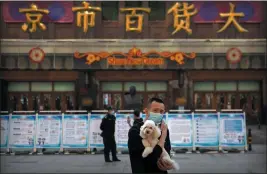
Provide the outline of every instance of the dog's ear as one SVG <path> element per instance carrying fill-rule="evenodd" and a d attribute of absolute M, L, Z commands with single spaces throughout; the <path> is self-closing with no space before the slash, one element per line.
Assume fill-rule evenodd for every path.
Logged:
<path fill-rule="evenodd" d="M 146 136 L 144 133 L 144 126 L 145 125 L 141 126 L 140 131 L 140 135 L 143 139 L 147 137 Z"/>
<path fill-rule="evenodd" d="M 156 126 L 154 128 L 153 135 L 153 139 L 156 139 L 160 137 L 161 133 L 160 129 Z"/>

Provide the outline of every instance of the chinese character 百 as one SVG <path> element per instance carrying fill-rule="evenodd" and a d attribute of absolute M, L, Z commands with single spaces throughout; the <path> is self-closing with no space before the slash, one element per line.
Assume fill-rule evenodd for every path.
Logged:
<path fill-rule="evenodd" d="M 188 34 L 192 34 L 192 29 L 190 29 L 190 17 L 196 14 L 197 13 L 197 9 L 194 9 L 194 4 L 193 4 L 189 6 L 188 3 L 176 3 L 168 10 L 167 14 L 173 13 L 174 19 L 174 23 L 173 25 L 175 29 L 172 33 L 173 34 L 174 34 L 182 29 L 184 29 Z M 190 10 L 193 10 L 191 13 Z M 181 19 L 181 18 L 185 18 L 186 19 Z"/>
<path fill-rule="evenodd" d="M 73 6 L 72 11 L 76 12 L 77 10 L 77 25 L 78 27 L 82 27 L 82 22 L 83 24 L 83 31 L 86 32 L 88 31 L 88 26 L 93 27 L 95 26 L 95 11 L 101 11 L 101 8 L 99 7 L 93 7 L 87 2 L 82 2 L 83 6 L 84 7 L 74 7 Z M 90 20 L 89 18 L 90 16 Z M 83 21 L 82 19 L 83 17 Z"/>
<path fill-rule="evenodd" d="M 235 17 L 244 17 L 244 13 L 243 12 L 235 13 L 234 8 L 235 10 L 235 5 L 231 3 L 229 3 L 230 5 L 230 12 L 228 13 L 220 13 L 220 16 L 223 17 L 228 17 L 228 19 L 224 26 L 218 31 L 217 32 L 219 33 L 223 31 L 232 23 L 233 23 L 236 28 L 237 28 L 239 32 L 248 32 L 248 30 L 247 30 L 240 25 L 236 20 Z"/>
<path fill-rule="evenodd" d="M 123 12 L 128 11 L 132 12 L 130 14 L 126 14 L 126 31 L 135 31 L 140 32 L 142 31 L 143 21 L 144 15 L 142 14 L 136 14 L 136 11 L 143 11 L 149 13 L 150 13 L 151 9 L 149 8 L 121 8 L 120 11 Z M 132 24 L 134 24 L 137 23 L 137 27 L 131 27 Z"/>
<path fill-rule="evenodd" d="M 43 14 L 48 14 L 49 12 L 49 10 L 45 9 L 38 9 L 38 6 L 32 3 L 29 9 L 23 9 L 19 8 L 19 12 L 21 13 L 25 13 L 26 17 L 27 23 L 24 23 L 21 28 L 22 28 L 23 31 L 27 31 L 28 27 L 29 29 L 29 24 L 31 24 L 31 28 L 29 30 L 31 33 L 36 31 L 37 27 L 37 25 L 39 26 L 41 30 L 46 30 L 46 26 L 41 22 L 41 20 L 43 16 Z"/>

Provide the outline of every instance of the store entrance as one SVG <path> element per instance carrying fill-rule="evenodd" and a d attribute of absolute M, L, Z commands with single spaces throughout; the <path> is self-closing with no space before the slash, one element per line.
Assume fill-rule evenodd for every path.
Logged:
<path fill-rule="evenodd" d="M 100 103 L 100 108 L 102 109 L 106 109 L 108 105 L 109 106 L 113 106 L 116 110 L 124 110 L 126 107 L 125 95 L 127 95 L 130 86 L 135 86 L 136 88 L 136 95 L 140 96 L 139 98 L 138 96 L 138 101 L 136 101 L 140 103 L 140 108 L 136 108 L 136 109 L 140 109 L 142 111 L 146 106 L 149 100 L 153 97 L 157 97 L 163 100 L 167 109 L 168 108 L 167 91 L 168 91 L 167 86 L 168 88 L 167 82 L 163 81 L 159 82 L 101 82 Z"/>

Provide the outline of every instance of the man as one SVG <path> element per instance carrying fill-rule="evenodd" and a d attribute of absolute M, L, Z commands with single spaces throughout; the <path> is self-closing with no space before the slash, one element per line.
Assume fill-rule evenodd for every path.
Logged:
<path fill-rule="evenodd" d="M 134 116 L 134 120 L 133 125 L 138 124 L 142 124 L 143 123 L 143 119 L 140 117 L 140 111 L 138 110 L 134 110 L 134 114 L 133 112 Z M 128 126 L 129 125 L 131 127 L 132 127 L 131 122 L 130 124 L 131 120 L 129 116 L 127 119 Z"/>
<path fill-rule="evenodd" d="M 105 162 L 119 161 L 121 161 L 117 158 L 116 153 L 116 144 L 114 135 L 115 131 L 115 123 L 116 119 L 114 115 L 115 111 L 111 108 L 113 107 L 108 107 L 108 111 L 107 115 L 103 118 L 101 123 L 100 128 L 102 131 L 101 135 L 103 138 L 104 148 L 104 152 Z M 110 159 L 110 150 L 112 154 L 112 161 Z"/>
<path fill-rule="evenodd" d="M 140 127 L 144 124 L 134 124 L 129 131 L 128 136 L 128 146 L 130 158 L 132 173 L 167 173 L 167 170 L 173 169 L 170 163 L 161 159 L 161 155 L 163 147 L 170 155 L 171 145 L 170 146 L 169 132 L 167 126 L 162 119 L 163 119 L 163 115 L 165 111 L 165 107 L 163 101 L 157 98 L 152 98 L 149 102 L 148 106 L 145 110 L 146 117 L 144 121 L 147 120 L 153 120 L 156 124 L 160 126 L 162 133 L 159 139 L 159 143 L 155 146 L 152 153 L 145 158 L 141 157 L 144 150 L 144 147 L 142 143 L 142 139 L 140 136 Z"/>

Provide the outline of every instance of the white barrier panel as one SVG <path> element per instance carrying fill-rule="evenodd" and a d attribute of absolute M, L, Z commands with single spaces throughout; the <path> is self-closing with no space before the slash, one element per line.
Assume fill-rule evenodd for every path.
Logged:
<path fill-rule="evenodd" d="M 103 148 L 103 138 L 100 136 L 102 132 L 99 128 L 103 118 L 106 114 L 98 112 L 89 116 L 88 114 L 45 114 L 37 115 L 33 114 L 25 115 L 20 114 L 16 115 L 10 115 L 2 113 L 0 118 L 1 122 L 1 149 L 18 148 L 75 148 Z M 247 148 L 246 125 L 245 113 L 235 113 L 231 112 L 223 113 L 214 113 L 200 112 L 198 113 L 168 113 L 164 114 L 163 120 L 168 124 L 170 135 L 171 144 L 173 148 L 178 147 L 190 148 L 191 147 L 217 147 L 221 148 L 226 147 L 243 147 Z M 130 128 L 127 122 L 127 118 L 130 114 L 133 123 L 133 114 L 119 113 L 116 116 L 115 136 L 118 148 L 127 148 L 128 138 L 128 132 Z M 141 114 L 144 119 L 146 114 Z"/>
<path fill-rule="evenodd" d="M 11 116 L 10 125 L 10 132 L 9 147 L 12 148 L 34 148 L 35 146 L 35 141 L 34 143 L 35 138 L 36 124 L 36 115 L 13 115 Z"/>
<path fill-rule="evenodd" d="M 223 147 L 245 147 L 247 143 L 246 136 L 246 129 L 245 114 L 243 113 L 220 113 L 220 146 Z"/>
<path fill-rule="evenodd" d="M 178 147 L 192 147 L 193 145 L 193 128 L 192 124 L 193 120 L 192 117 L 192 113 L 168 113 L 168 126 L 170 134 L 171 147 L 173 148 Z"/>
<path fill-rule="evenodd" d="M 8 148 L 9 130 L 9 122 L 10 122 L 8 113 L 4 113 L 2 114 L 1 112 L 0 118 L 1 128 L 0 132 L 1 130 L 1 143 L 0 148 L 2 149 L 6 149 Z"/>
<path fill-rule="evenodd" d="M 100 135 L 101 135 L 102 131 L 100 129 L 100 125 L 102 121 L 102 120 L 105 116 L 107 114 L 91 114 L 90 119 L 90 127 L 89 125 L 90 129 L 89 133 L 90 139 L 90 148 L 104 148 L 103 139 Z"/>
<path fill-rule="evenodd" d="M 89 144 L 89 140 L 88 131 L 89 127 L 88 120 L 88 114 L 67 114 L 63 116 L 63 148 L 88 148 Z"/>
<path fill-rule="evenodd" d="M 127 122 L 127 118 L 130 117 L 132 121 L 131 122 L 131 126 L 133 123 L 133 114 L 129 114 L 121 113 L 120 114 L 116 114 L 116 134 L 115 132 L 116 137 L 117 147 L 120 148 L 128 148 L 128 134 L 130 127 Z"/>
<path fill-rule="evenodd" d="M 62 136 L 61 138 L 62 132 L 62 115 L 56 114 L 58 115 L 52 115 L 46 114 L 44 115 L 37 115 L 37 125 L 36 144 L 36 148 L 60 148 L 61 146 L 61 142 Z"/>
<path fill-rule="evenodd" d="M 218 117 L 218 113 L 194 113 L 194 125 L 193 123 L 194 129 L 194 146 L 197 147 L 218 147 L 219 145 L 219 128 Z"/>

